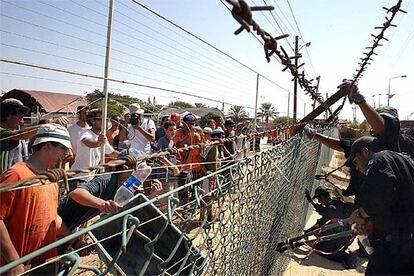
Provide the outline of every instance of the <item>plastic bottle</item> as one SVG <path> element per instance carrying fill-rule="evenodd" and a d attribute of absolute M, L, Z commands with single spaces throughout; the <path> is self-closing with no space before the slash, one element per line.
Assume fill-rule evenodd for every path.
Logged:
<path fill-rule="evenodd" d="M 136 169 L 127 180 L 126 179 L 122 186 L 120 186 L 115 195 L 114 200 L 116 202 L 122 206 L 127 203 L 129 199 L 131 199 L 138 188 L 146 179 L 151 173 L 152 169 L 151 167 L 146 164 L 146 162 L 143 162 L 138 165 Z"/>

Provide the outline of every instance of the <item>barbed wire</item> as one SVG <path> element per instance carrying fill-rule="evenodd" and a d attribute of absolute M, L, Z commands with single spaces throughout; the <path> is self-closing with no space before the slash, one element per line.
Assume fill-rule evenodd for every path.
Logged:
<path fill-rule="evenodd" d="M 372 46 L 364 47 L 370 50 L 363 54 L 366 56 L 359 59 L 362 60 L 358 63 L 358 67 L 355 71 L 357 72 L 352 77 L 351 83 L 348 87 L 348 94 L 351 92 L 352 86 L 358 82 L 361 78 L 368 65 L 370 65 L 373 60 L 372 55 L 379 55 L 375 51 L 376 47 L 384 46 L 379 42 L 383 40 L 389 41 L 384 35 L 385 31 L 390 27 L 397 27 L 397 25 L 392 24 L 392 22 L 398 12 L 406 13 L 407 11 L 401 10 L 401 6 L 402 0 L 399 0 L 395 5 L 390 8 L 383 7 L 387 12 L 391 14 L 390 18 L 385 17 L 386 21 L 380 26 L 373 28 L 376 29 L 380 29 L 379 35 L 371 34 L 372 37 L 374 37 Z M 346 100 L 346 94 L 341 104 L 331 115 L 325 122 L 325 125 L 328 127 L 334 124 L 338 120 L 338 115 L 344 107 Z"/>
<path fill-rule="evenodd" d="M 317 87 L 312 85 L 313 78 L 310 80 L 306 79 L 304 71 L 300 74 L 299 69 L 305 64 L 303 63 L 296 67 L 292 62 L 290 57 L 282 46 L 279 46 L 280 50 L 278 48 L 277 40 L 283 39 L 289 36 L 288 34 L 281 35 L 273 38 L 269 33 L 264 30 L 253 20 L 252 11 L 265 10 L 273 10 L 272 6 L 251 7 L 243 0 L 226 0 L 226 2 L 232 5 L 231 13 L 235 20 L 240 23 L 241 27 L 234 32 L 235 36 L 239 34 L 244 30 L 251 32 L 250 27 L 252 27 L 256 34 L 261 37 L 264 43 L 264 50 L 268 63 L 273 54 L 276 54 L 279 58 L 281 62 L 285 67 L 282 71 L 289 69 L 290 73 L 298 82 L 301 88 L 303 88 L 306 94 L 310 95 L 312 99 L 322 104 L 324 100 L 320 93 L 317 92 Z M 293 58 L 299 58 L 298 56 Z"/>
<path fill-rule="evenodd" d="M 402 10 L 401 7 L 402 0 L 399 0 L 396 5 L 395 5 L 390 8 L 383 7 L 387 12 L 391 14 L 390 18 L 385 17 L 386 21 L 380 26 L 373 28 L 381 30 L 378 35 L 373 34 L 370 35 L 374 37 L 372 46 L 364 47 L 370 51 L 364 53 L 365 57 L 359 59 L 362 61 L 358 63 L 359 67 L 355 70 L 357 73 L 353 75 L 353 84 L 357 81 L 363 76 L 362 74 L 373 59 L 372 56 L 378 54 L 374 52 L 376 48 L 382 46 L 380 43 L 381 40 L 389 41 L 384 35 L 385 31 L 390 27 L 397 27 L 397 25 L 392 24 L 393 19 L 398 12 L 406 13 L 406 11 Z"/>

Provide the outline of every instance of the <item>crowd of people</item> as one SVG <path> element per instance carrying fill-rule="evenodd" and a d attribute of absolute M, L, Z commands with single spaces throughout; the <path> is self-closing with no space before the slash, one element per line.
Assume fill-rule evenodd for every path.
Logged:
<path fill-rule="evenodd" d="M 173 113 L 161 118 L 158 129 L 152 119 L 144 118 L 144 110 L 137 103 L 129 105 L 129 113 L 112 116 L 106 133 L 102 132 L 102 110 L 81 106 L 77 107 L 77 121 L 70 125 L 65 117 L 42 121 L 37 125 L 20 128 L 28 109 L 18 99 L 6 99 L 1 102 L 0 153 L 0 185 L 5 186 L 40 174 L 54 168 L 74 169 L 78 173 L 69 181 L 70 191 L 63 191 L 56 182 L 47 185 L 31 186 L 0 193 L 0 239 L 1 253 L 0 266 L 9 263 L 70 233 L 93 217 L 118 211 L 122 206 L 113 200 L 118 189 L 130 176 L 133 170 L 120 166 L 111 174 L 101 174 L 99 170 L 88 169 L 101 163 L 129 155 L 142 156 L 168 149 L 181 148 L 192 145 L 204 145 L 145 161 L 154 170 L 139 190 L 150 198 L 166 191 L 170 191 L 234 163 L 237 158 L 245 156 L 254 149 L 254 130 L 249 120 L 237 124 L 229 119 L 223 122 L 220 117 L 208 121 L 206 125 L 200 126 L 198 117 L 191 113 Z M 355 206 L 350 218 L 359 230 L 368 234 L 375 251 L 369 258 L 366 274 L 414 274 L 414 206 L 412 202 L 414 198 L 414 139 L 412 135 L 401 133 L 397 110 L 388 107 L 376 110 L 369 106 L 356 86 L 346 81 L 339 88 L 349 90 L 349 101 L 359 106 L 375 133 L 374 137 L 362 137 L 354 141 L 325 136 L 310 126 L 305 127 L 304 132 L 310 139 L 316 139 L 331 148 L 345 152 L 352 177 L 347 189 L 338 191 L 342 197 L 355 196 Z M 342 206 L 336 199 L 324 198 L 327 194 L 322 190 L 317 198 L 321 206 L 314 204 L 315 208 L 326 216 L 345 216 L 336 214 L 337 208 L 330 208 L 333 201 L 338 206 Z M 181 205 L 190 208 L 195 196 L 194 187 L 179 190 L 178 197 Z M 211 199 L 211 193 L 217 186 L 212 177 L 199 184 L 205 193 L 202 201 L 207 204 Z M 57 254 L 56 248 L 51 250 L 25 263 L 34 266 Z M 273 132 L 273 144 L 288 138 L 290 134 L 284 130 Z M 55 274 L 56 265 L 44 266 L 39 273 Z M 8 271 L 11 275 L 25 272 L 23 263 Z M 207 221 L 213 221 L 215 216 L 213 208 L 206 206 Z M 338 260 L 345 258 L 349 267 L 353 266 L 349 254 L 337 253 Z M 368 229 L 367 224 L 374 224 L 373 228 Z M 105 156 L 101 155 L 104 147 Z"/>
<path fill-rule="evenodd" d="M 59 237 L 68 235 L 78 227 L 99 214 L 108 214 L 118 211 L 122 206 L 113 199 L 118 189 L 130 176 L 133 170 L 120 166 L 111 174 L 100 174 L 99 170 L 86 169 L 101 164 L 103 157 L 105 162 L 128 155 L 141 156 L 167 149 L 203 144 L 204 146 L 146 161 L 153 169 L 151 174 L 139 190 L 150 198 L 183 185 L 215 171 L 220 167 L 229 165 L 240 156 L 245 156 L 252 149 L 251 124 L 248 120 L 237 125 L 231 120 L 222 121 L 221 117 L 210 120 L 203 127 L 198 124 L 199 119 L 196 115 L 189 113 L 180 114 L 175 113 L 162 117 L 158 129 L 153 120 L 144 118 L 144 110 L 137 103 L 129 105 L 129 112 L 123 115 L 112 116 L 106 133 L 102 133 L 102 110 L 81 106 L 77 107 L 77 121 L 68 126 L 68 120 L 64 117 L 51 120 L 43 120 L 37 125 L 20 128 L 29 109 L 16 99 L 6 99 L 1 102 L 1 125 L 0 184 L 4 186 L 38 175 L 54 168 L 74 169 L 78 173 L 69 180 L 70 191 L 66 191 L 56 183 L 38 186 L 32 186 L 0 193 L 0 214 L 1 266 L 19 258 L 54 241 Z M 194 189 L 181 189 L 178 195 L 181 205 L 189 205 L 194 199 Z M 205 192 L 204 203 L 208 203 L 211 197 L 210 193 L 216 186 L 212 177 L 200 184 Z M 55 248 L 26 263 L 33 267 L 56 255 Z M 55 273 L 56 265 L 45 266 L 38 273 Z M 207 220 L 211 222 L 214 218 L 214 208 L 206 207 Z M 20 265 L 10 270 L 8 274 L 18 274 L 24 272 L 24 266 Z M 238 138 L 224 143 L 209 143 L 225 138 Z M 102 156 L 101 147 L 105 147 L 105 156 Z M 80 241 L 75 241 L 70 245 L 75 246 Z"/>

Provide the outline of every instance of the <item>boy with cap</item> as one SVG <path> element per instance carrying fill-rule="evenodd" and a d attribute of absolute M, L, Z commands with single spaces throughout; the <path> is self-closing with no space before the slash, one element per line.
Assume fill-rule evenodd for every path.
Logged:
<path fill-rule="evenodd" d="M 54 241 L 59 233 L 61 221 L 57 214 L 58 200 L 58 183 L 51 183 L 43 185 L 27 187 L 0 193 L 0 241 L 1 255 L 0 266 L 17 259 Z M 33 153 L 27 161 L 18 163 L 0 175 L 0 182 L 2 186 L 6 186 L 12 183 L 35 176 L 48 170 L 56 167 L 66 156 L 71 146 L 69 134 L 66 128 L 60 125 L 54 124 L 46 124 L 40 126 L 34 138 L 33 147 Z M 47 259 L 56 256 L 56 250 L 52 249 L 28 262 L 33 265 L 42 263 Z M 19 274 L 24 272 L 23 265 L 19 265 L 11 270 L 9 273 Z M 50 271 L 49 274 L 56 273 Z"/>
<path fill-rule="evenodd" d="M 356 139 L 351 148 L 351 152 L 347 162 L 353 163 L 358 171 L 365 175 L 365 179 L 360 188 L 359 197 L 359 208 L 350 217 L 351 222 L 359 225 L 363 232 L 369 231 L 364 227 L 368 220 L 372 222 L 373 229 L 369 236 L 374 252 L 370 257 L 366 272 L 367 275 L 414 275 L 414 269 L 414 162 L 412 158 L 406 155 L 392 151 L 385 150 L 381 151 L 381 144 L 378 138 L 366 136 Z"/>

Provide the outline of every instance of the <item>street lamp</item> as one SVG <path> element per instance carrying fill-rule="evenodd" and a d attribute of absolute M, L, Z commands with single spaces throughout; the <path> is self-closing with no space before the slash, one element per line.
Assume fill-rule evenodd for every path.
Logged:
<path fill-rule="evenodd" d="M 401 75 L 397 76 L 389 78 L 388 88 L 387 99 L 387 104 L 389 107 L 390 98 L 394 96 L 396 94 L 391 95 L 390 93 L 391 81 L 392 79 L 401 78 L 405 78 L 408 76 L 404 75 Z"/>
<path fill-rule="evenodd" d="M 311 44 L 311 42 L 308 42 L 303 45 L 300 48 L 299 45 L 299 36 L 295 36 L 295 54 L 294 58 L 295 62 L 295 68 L 299 67 L 298 66 L 298 60 L 301 56 L 299 53 L 300 50 L 305 47 L 309 47 Z M 297 85 L 298 85 L 297 81 L 297 77 L 295 75 L 294 82 L 294 86 L 293 105 L 293 121 L 296 122 L 297 118 Z"/>

